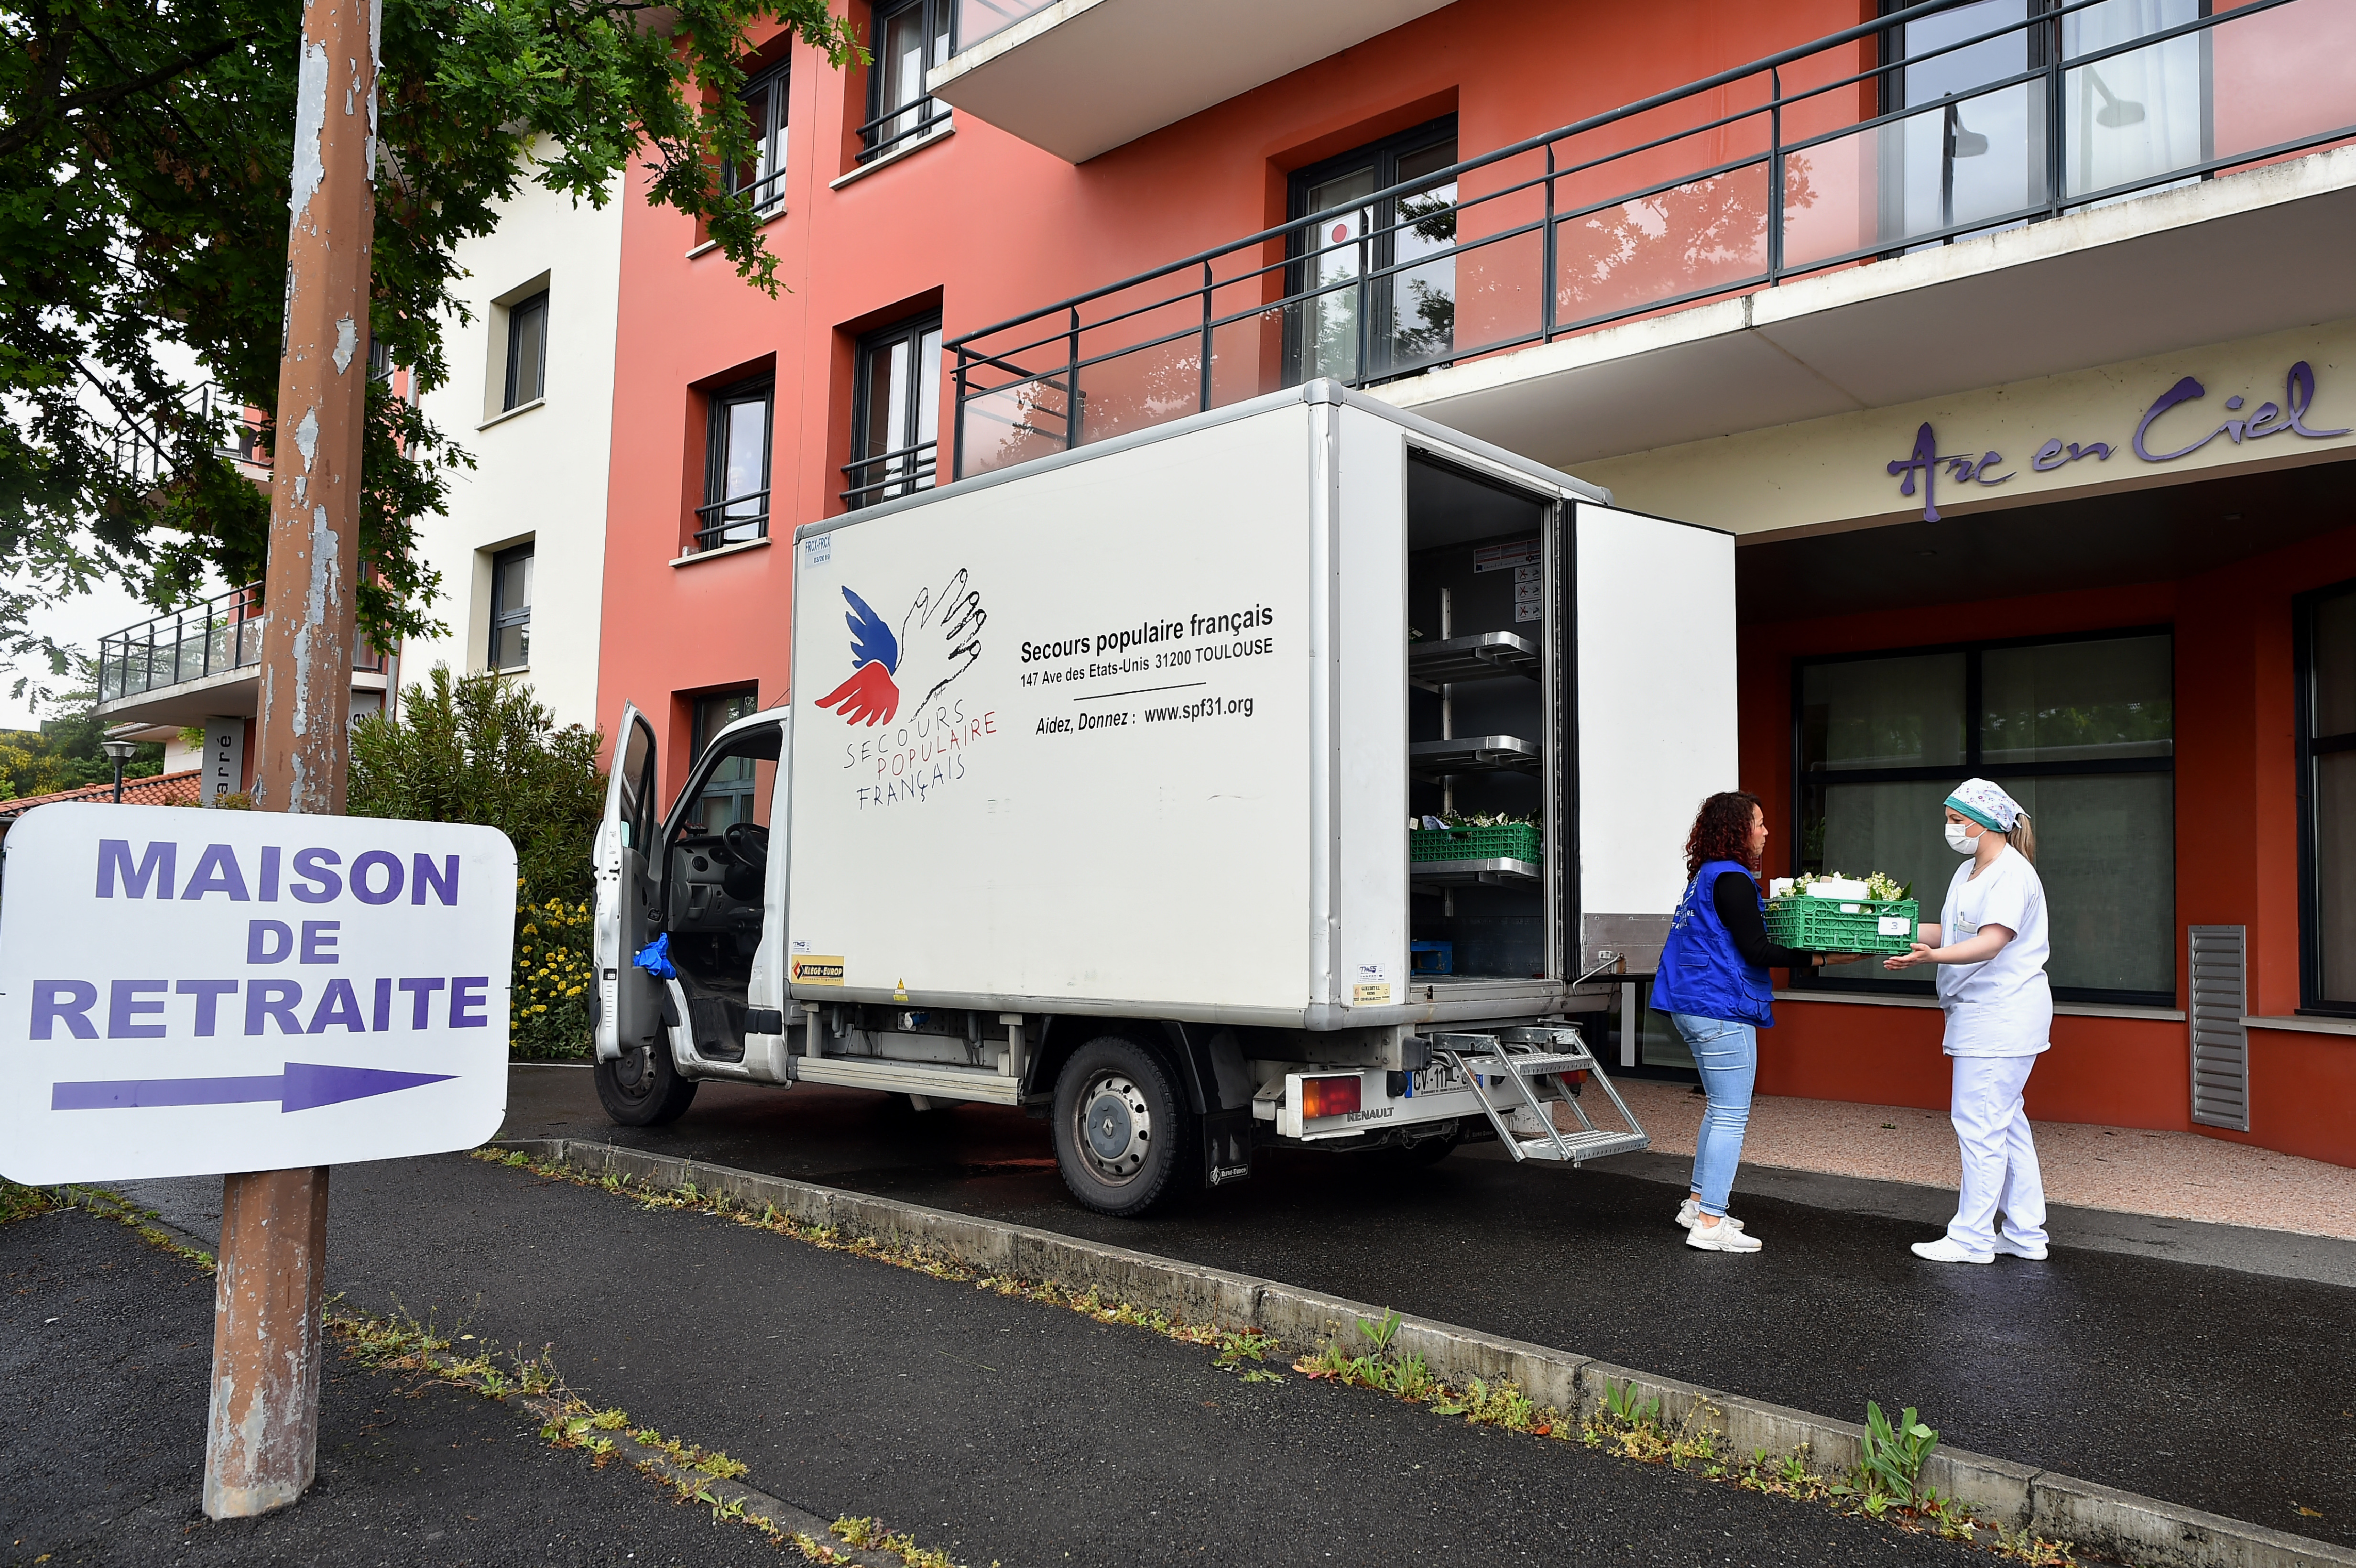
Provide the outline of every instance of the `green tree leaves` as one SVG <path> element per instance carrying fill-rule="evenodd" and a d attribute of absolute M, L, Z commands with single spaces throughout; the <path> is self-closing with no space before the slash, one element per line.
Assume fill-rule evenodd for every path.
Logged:
<path fill-rule="evenodd" d="M 187 595 L 208 567 L 232 583 L 262 575 L 267 496 L 222 453 L 241 409 L 273 410 L 282 325 L 299 5 L 294 0 L 20 0 L 0 12 L 0 652 L 30 652 L 25 612 L 101 575 L 131 582 L 161 608 Z M 779 287 L 749 198 L 726 191 L 719 171 L 750 157 L 752 134 L 738 94 L 746 29 L 770 17 L 841 64 L 860 54 L 848 22 L 814 0 L 383 0 L 380 141 L 371 333 L 426 390 L 446 380 L 439 325 L 455 314 L 456 245 L 495 227 L 498 206 L 530 180 L 601 206 L 635 159 L 650 174 L 649 198 L 693 216 L 754 287 Z M 363 471 L 361 626 L 380 645 L 431 630 L 435 581 L 410 559 L 413 517 L 441 509 L 448 472 L 469 459 L 382 382 L 370 384 Z M 208 379 L 217 394 L 207 405 L 191 395 Z"/>

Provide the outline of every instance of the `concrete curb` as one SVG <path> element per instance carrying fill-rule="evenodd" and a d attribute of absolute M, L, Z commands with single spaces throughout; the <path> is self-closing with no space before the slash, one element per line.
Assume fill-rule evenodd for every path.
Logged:
<path fill-rule="evenodd" d="M 1385 1309 L 1306 1289 L 1033 1228 L 693 1160 L 579 1139 L 507 1139 L 491 1146 L 594 1176 L 615 1175 L 669 1190 L 686 1187 L 747 1204 L 766 1204 L 800 1221 L 924 1248 L 977 1268 L 1083 1288 L 1189 1320 L 1259 1330 L 1303 1349 L 1332 1340 L 1349 1349 L 1371 1349 L 1360 1321 L 1382 1319 Z M 1925 1480 L 1988 1520 L 2150 1568 L 2356 1568 L 2355 1551 L 1992 1457 L 1942 1446 L 1925 1466 Z M 1512 1379 L 1536 1404 L 1553 1404 L 1580 1422 L 1599 1410 L 1610 1386 L 1632 1385 L 1641 1399 L 1658 1400 L 1664 1426 L 1721 1433 L 1735 1453 L 1804 1454 L 1819 1472 L 1837 1475 L 1858 1465 L 1863 1427 L 1455 1325 L 1402 1317 L 1391 1348 L 1420 1357 L 1443 1381 Z"/>

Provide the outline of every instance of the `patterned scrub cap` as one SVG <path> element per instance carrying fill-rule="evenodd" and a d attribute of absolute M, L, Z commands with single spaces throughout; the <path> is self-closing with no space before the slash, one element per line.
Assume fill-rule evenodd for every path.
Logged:
<path fill-rule="evenodd" d="M 1986 779 L 1973 778 L 1963 782 L 1947 798 L 1944 805 L 1983 826 L 2003 833 L 2009 833 L 2019 818 L 2029 815 L 1998 785 Z"/>

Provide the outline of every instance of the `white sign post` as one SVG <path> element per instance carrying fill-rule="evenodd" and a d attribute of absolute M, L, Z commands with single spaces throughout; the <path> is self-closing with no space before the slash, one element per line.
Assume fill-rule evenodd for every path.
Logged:
<path fill-rule="evenodd" d="M 68 802 L 35 808 L 7 834 L 0 909 L 0 1173 L 28 1185 L 287 1169 L 474 1147 L 495 1135 L 505 1115 L 516 858 L 506 836 L 487 827 Z"/>

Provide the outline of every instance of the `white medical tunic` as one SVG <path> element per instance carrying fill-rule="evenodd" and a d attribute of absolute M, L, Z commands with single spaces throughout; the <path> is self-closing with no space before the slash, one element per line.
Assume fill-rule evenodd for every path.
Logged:
<path fill-rule="evenodd" d="M 2053 1005 L 2045 968 L 2051 952 L 2042 885 L 2029 861 L 2008 845 L 1976 879 L 1973 859 L 1959 865 L 1946 896 L 1942 913 L 1943 946 L 1967 942 L 1987 925 L 2002 925 L 2016 933 L 1993 957 L 1975 965 L 1940 965 L 1936 972 L 1937 993 L 1945 1015 L 1945 1053 L 1960 1057 L 2021 1057 L 2048 1050 Z"/>

